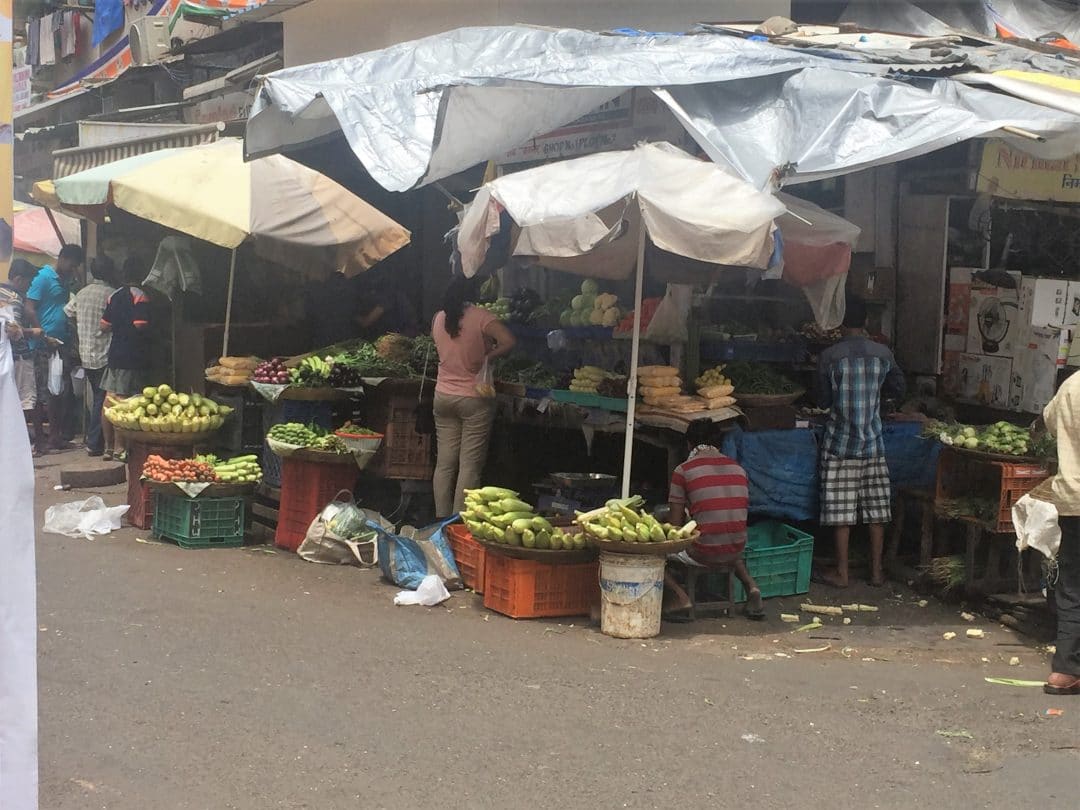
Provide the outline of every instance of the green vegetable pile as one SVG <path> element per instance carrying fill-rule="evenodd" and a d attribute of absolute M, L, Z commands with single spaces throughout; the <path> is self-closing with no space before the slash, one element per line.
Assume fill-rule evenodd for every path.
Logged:
<path fill-rule="evenodd" d="M 768 364 L 737 361 L 726 364 L 724 372 L 734 386 L 737 395 L 767 395 L 792 394 L 802 390 L 800 385 L 776 371 Z"/>
<path fill-rule="evenodd" d="M 990 499 L 971 496 L 953 498 L 947 498 L 938 500 L 938 506 L 945 515 L 951 518 L 969 517 L 984 521 L 997 521 L 999 507 L 998 503 Z"/>
<path fill-rule="evenodd" d="M 262 475 L 257 455 L 247 455 L 234 457 L 227 460 L 223 460 L 212 454 L 205 455 L 197 455 L 194 460 L 212 466 L 215 474 L 220 481 L 226 483 L 248 483 L 260 481 Z"/>
<path fill-rule="evenodd" d="M 1000 421 L 983 428 L 960 424 L 948 424 L 932 421 L 927 423 L 923 430 L 923 435 L 936 438 L 945 445 L 1006 455 L 1027 456 L 1031 454 L 1034 443 L 1029 429 L 1017 426 L 1004 421 Z"/>
<path fill-rule="evenodd" d="M 409 363 L 389 358 L 380 353 L 374 343 L 362 342 L 351 349 L 337 355 L 332 359 L 335 365 L 341 364 L 347 366 L 355 371 L 362 377 L 380 377 L 409 378 L 415 376 Z"/>
<path fill-rule="evenodd" d="M 275 425 L 271 428 L 268 434 L 269 438 L 282 443 L 326 452 L 347 453 L 348 449 L 344 442 L 338 437 L 315 424 L 304 425 L 300 423 L 291 422 Z"/>
<path fill-rule="evenodd" d="M 409 364 L 413 372 L 418 376 L 425 374 L 425 364 L 427 377 L 434 377 L 437 372 L 438 356 L 433 338 L 429 335 L 422 335 L 415 338 L 413 342 Z"/>
<path fill-rule="evenodd" d="M 551 389 L 557 385 L 557 376 L 546 366 L 540 362 L 533 362 L 527 357 L 523 355 L 512 355 L 500 359 L 496 362 L 495 371 L 495 378 L 504 382 L 523 384 L 531 387 Z"/>
<path fill-rule="evenodd" d="M 517 492 L 500 487 L 488 486 L 484 488 L 466 491 L 466 509 L 460 514 L 471 534 L 478 539 L 507 545 L 550 550 L 570 550 L 585 547 L 584 535 L 571 536 L 553 528 L 545 518 L 536 515 L 532 506 L 520 500 Z"/>
<path fill-rule="evenodd" d="M 315 425 L 306 425 L 295 422 L 290 422 L 272 426 L 268 433 L 268 437 L 276 441 L 297 446 L 306 447 L 320 437 L 325 431 Z"/>

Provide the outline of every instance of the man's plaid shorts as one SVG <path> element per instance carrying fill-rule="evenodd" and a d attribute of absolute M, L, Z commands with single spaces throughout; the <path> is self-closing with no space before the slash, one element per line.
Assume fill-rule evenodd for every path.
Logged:
<path fill-rule="evenodd" d="M 821 491 L 820 524 L 832 526 L 852 526 L 860 522 L 870 524 L 883 524 L 891 521 L 891 488 L 887 464 L 884 456 L 862 459 L 844 459 L 825 453 L 822 457 L 820 471 Z"/>

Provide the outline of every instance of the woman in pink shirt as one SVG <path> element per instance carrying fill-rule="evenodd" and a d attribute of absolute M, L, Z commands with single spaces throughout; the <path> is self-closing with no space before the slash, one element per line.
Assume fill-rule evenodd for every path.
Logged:
<path fill-rule="evenodd" d="M 443 307 L 432 319 L 432 335 L 440 359 L 434 398 L 434 413 L 437 442 L 437 459 L 433 483 L 436 512 L 438 516 L 445 517 L 460 511 L 464 503 L 463 491 L 479 486 L 495 412 L 495 397 L 478 384 L 485 360 L 489 362 L 510 352 L 515 344 L 515 338 L 506 326 L 491 313 L 468 302 L 474 286 L 472 281 L 455 275 L 444 294 Z"/>

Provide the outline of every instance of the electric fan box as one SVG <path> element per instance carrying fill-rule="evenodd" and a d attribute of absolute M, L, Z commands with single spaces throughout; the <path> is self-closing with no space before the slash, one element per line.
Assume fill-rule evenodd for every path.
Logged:
<path fill-rule="evenodd" d="M 1026 325 L 1040 328 L 1051 327 L 1072 326 L 1080 322 L 1080 284 L 1063 279 L 1038 278 L 1026 276 L 1021 280 L 1020 297 L 1020 310 Z"/>
<path fill-rule="evenodd" d="M 968 325 L 965 348 L 967 354 L 1011 358 L 1020 342 L 1023 324 L 1017 290 L 973 283 L 970 288 L 968 311 Z"/>

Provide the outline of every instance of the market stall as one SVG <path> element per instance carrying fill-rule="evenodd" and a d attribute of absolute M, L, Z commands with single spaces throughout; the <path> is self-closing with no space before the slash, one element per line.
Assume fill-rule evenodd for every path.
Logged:
<path fill-rule="evenodd" d="M 221 407 L 213 398 L 173 391 L 166 383 L 111 409 L 112 420 L 132 444 L 129 466 L 133 523 L 149 529 L 154 495 L 140 479 L 150 457 L 191 458 L 194 447 L 232 447 L 232 461 L 250 459 L 243 446 L 248 421 L 263 429 L 281 418 L 249 418 L 249 401 L 244 395 L 257 371 L 268 374 L 256 358 L 229 356 L 229 349 L 237 260 L 242 245 L 279 263 L 322 265 L 330 273 L 340 265 L 352 273 L 364 271 L 409 242 L 409 233 L 398 224 L 323 175 L 280 156 L 246 163 L 238 140 L 191 148 L 163 150 L 70 175 L 38 189 L 43 199 L 101 224 L 119 211 L 230 251 L 221 357 L 205 376 L 217 395 L 235 404 Z M 288 385 L 265 384 L 264 389 L 278 389 L 266 399 L 297 399 L 318 416 L 323 405 L 358 394 L 357 380 L 329 379 L 329 364 L 317 355 L 299 359 Z M 149 283 L 163 284 L 167 291 L 184 288 L 198 278 L 198 269 L 187 243 L 170 236 L 162 241 Z M 308 474 L 279 479 L 286 517 L 299 490 L 321 499 L 323 488 Z M 356 468 L 353 453 L 314 445 L 303 463 L 333 465 Z M 234 410 L 240 436 L 228 442 L 217 432 Z M 326 482 L 353 484 L 342 475 L 325 475 Z M 210 508 L 209 495 L 199 491 L 193 497 Z M 174 317 L 173 352 L 181 350 Z M 175 495 L 158 493 L 157 501 L 166 505 Z M 277 459 L 277 454 L 265 454 L 262 463 Z"/>

